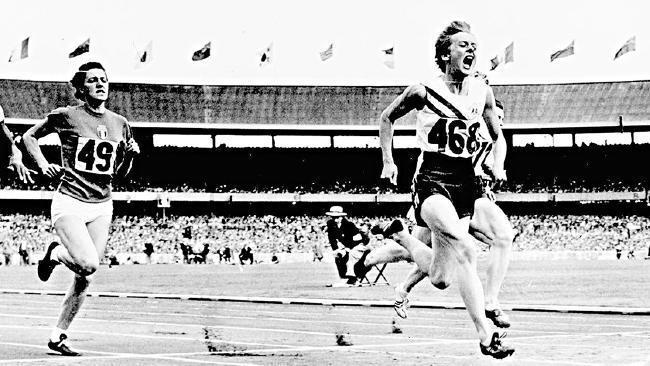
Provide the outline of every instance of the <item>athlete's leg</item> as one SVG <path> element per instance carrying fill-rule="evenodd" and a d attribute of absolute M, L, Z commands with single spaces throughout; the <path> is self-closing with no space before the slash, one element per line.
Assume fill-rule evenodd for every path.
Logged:
<path fill-rule="evenodd" d="M 437 194 L 427 198 L 423 203 L 421 213 L 422 218 L 432 230 L 432 235 L 436 235 L 436 241 L 434 245 L 434 260 L 430 262 L 430 278 L 433 284 L 439 287 L 441 285 L 440 281 L 444 281 L 443 285 L 447 283 L 450 276 L 450 272 L 455 270 L 461 296 L 478 333 L 481 344 L 486 345 L 490 344 L 492 335 L 491 328 L 485 316 L 483 289 L 477 271 L 475 246 L 468 232 L 469 226 L 469 217 L 459 218 L 451 201 L 442 195 Z"/>
<path fill-rule="evenodd" d="M 410 234 L 401 220 L 396 219 L 388 227 L 381 229 L 397 243 L 406 249 L 409 253 L 412 259 L 421 271 L 428 274 L 430 264 L 432 256 L 431 248 L 417 238 Z"/>
<path fill-rule="evenodd" d="M 80 309 L 86 297 L 86 293 L 94 273 L 99 266 L 99 258 L 103 255 L 108 237 L 111 216 L 106 215 L 99 217 L 92 222 L 85 224 L 78 218 L 74 216 L 64 216 L 57 220 L 55 227 L 66 249 L 53 252 L 53 258 L 63 263 L 76 273 L 74 279 L 64 299 L 56 327 L 51 336 L 51 341 L 58 341 L 60 334 L 67 330 Z"/>
<path fill-rule="evenodd" d="M 427 273 L 420 270 L 416 263 L 403 282 L 398 284 L 395 288 L 395 296 L 394 309 L 397 315 L 402 318 L 407 318 L 408 314 L 409 301 L 408 296 L 413 287 L 422 280 L 427 277 Z M 412 235 L 425 244 L 430 244 L 430 231 L 428 228 L 420 226 L 415 226 Z"/>
<path fill-rule="evenodd" d="M 389 241 L 384 245 L 374 249 L 369 252 L 364 261 L 364 266 L 369 267 L 378 264 L 387 263 L 391 263 L 398 262 L 403 260 L 408 261 L 412 261 L 411 256 L 409 252 L 403 247 L 393 241 Z"/>
<path fill-rule="evenodd" d="M 97 269 L 99 265 L 99 259 L 95 245 L 86 225 L 81 219 L 75 216 L 68 215 L 60 217 L 55 223 L 54 226 L 63 246 L 57 246 L 52 252 L 51 259 L 65 265 L 75 273 L 81 276 L 87 276 L 93 274 Z"/>
<path fill-rule="evenodd" d="M 487 271 L 487 280 L 485 293 L 486 299 L 486 308 L 491 309 L 498 308 L 498 296 L 508 268 L 514 235 L 512 227 L 505 213 L 492 201 L 486 198 L 479 198 L 475 204 L 475 211 L 470 224 L 470 232 L 479 240 L 489 245 L 490 247 L 489 259 Z"/>
<path fill-rule="evenodd" d="M 423 271 L 416 265 L 415 265 L 402 283 L 398 284 L 397 288 L 397 292 L 404 295 L 401 297 L 405 298 L 412 289 L 423 279 L 427 277 L 427 271 Z M 415 226 L 412 235 L 417 239 L 423 243 L 430 245 L 431 237 L 429 228 L 420 226 Z M 432 259 L 433 253 L 431 251 L 429 255 Z"/>

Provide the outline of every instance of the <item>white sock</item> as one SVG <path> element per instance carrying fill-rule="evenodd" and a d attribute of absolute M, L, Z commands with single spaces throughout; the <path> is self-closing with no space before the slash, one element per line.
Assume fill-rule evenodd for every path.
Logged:
<path fill-rule="evenodd" d="M 60 340 L 60 335 L 65 333 L 66 331 L 66 330 L 56 327 L 54 327 L 50 336 L 50 340 L 54 342 L 59 342 Z"/>

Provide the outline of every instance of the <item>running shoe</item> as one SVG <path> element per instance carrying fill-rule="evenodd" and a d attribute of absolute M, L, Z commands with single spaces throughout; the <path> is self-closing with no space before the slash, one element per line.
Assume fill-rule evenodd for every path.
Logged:
<path fill-rule="evenodd" d="M 492 321 L 497 327 L 502 328 L 508 328 L 511 324 L 507 315 L 501 309 L 498 308 L 491 310 L 486 309 L 485 312 L 486 317 Z"/>
<path fill-rule="evenodd" d="M 50 340 L 48 343 L 48 348 L 59 353 L 64 356 L 81 356 L 81 353 L 71 350 L 65 343 L 67 336 L 66 334 L 61 334 L 58 342 L 54 342 Z"/>
<path fill-rule="evenodd" d="M 49 246 L 42 260 L 39 260 L 37 270 L 38 276 L 41 281 L 46 282 L 50 277 L 54 269 L 58 263 L 57 263 L 51 259 L 51 254 L 54 248 L 61 244 L 57 242 L 52 242 Z"/>
<path fill-rule="evenodd" d="M 492 336 L 490 344 L 487 346 L 482 345 L 484 344 L 479 343 L 482 354 L 490 356 L 497 359 L 502 359 L 512 355 L 515 351 L 515 349 L 503 344 L 502 341 L 506 336 L 506 333 L 499 334 L 498 332 L 494 332 Z"/>
<path fill-rule="evenodd" d="M 408 314 L 407 315 L 407 311 L 409 306 L 409 301 L 407 297 L 403 295 L 401 291 L 400 292 L 399 287 L 400 286 L 396 287 L 395 288 L 396 299 L 393 307 L 397 315 L 401 318 L 406 319 Z"/>
<path fill-rule="evenodd" d="M 404 227 L 400 219 L 396 219 L 391 222 L 387 224 L 382 225 L 378 224 L 374 225 L 371 229 L 371 233 L 374 235 L 379 235 L 381 234 L 384 238 L 388 238 L 395 233 L 403 231 Z"/>

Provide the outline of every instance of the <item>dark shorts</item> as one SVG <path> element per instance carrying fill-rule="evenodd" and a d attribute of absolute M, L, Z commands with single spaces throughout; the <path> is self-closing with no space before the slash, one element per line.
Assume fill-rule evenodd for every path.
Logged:
<path fill-rule="evenodd" d="M 425 152 L 424 160 L 419 172 L 414 178 L 413 183 L 413 190 L 412 197 L 416 223 L 420 226 L 427 227 L 421 216 L 422 203 L 428 198 L 436 194 L 440 194 L 450 200 L 460 218 L 472 216 L 474 208 L 474 201 L 480 197 L 480 191 L 477 186 L 471 161 L 470 159 L 456 158 L 452 158 L 439 154 L 427 157 Z"/>

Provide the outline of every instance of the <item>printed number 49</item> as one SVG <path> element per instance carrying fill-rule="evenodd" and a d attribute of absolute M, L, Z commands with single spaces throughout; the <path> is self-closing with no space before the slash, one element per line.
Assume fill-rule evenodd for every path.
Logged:
<path fill-rule="evenodd" d="M 472 155 L 478 148 L 478 144 L 476 136 L 479 127 L 479 123 L 475 123 L 468 127 L 466 133 L 466 123 L 460 120 L 455 120 L 439 119 L 433 126 L 428 135 L 428 140 L 430 144 L 434 144 L 438 146 L 439 151 L 445 151 L 448 145 L 450 151 L 455 154 L 462 154 L 465 149 Z"/>
<path fill-rule="evenodd" d="M 111 159 L 113 152 L 113 145 L 107 142 L 99 142 L 95 147 L 95 140 L 90 139 L 78 153 L 77 160 L 85 164 L 85 170 L 90 171 L 96 169 L 101 172 L 107 172 L 111 166 Z M 104 162 L 95 165 L 96 158 L 100 159 Z"/>

